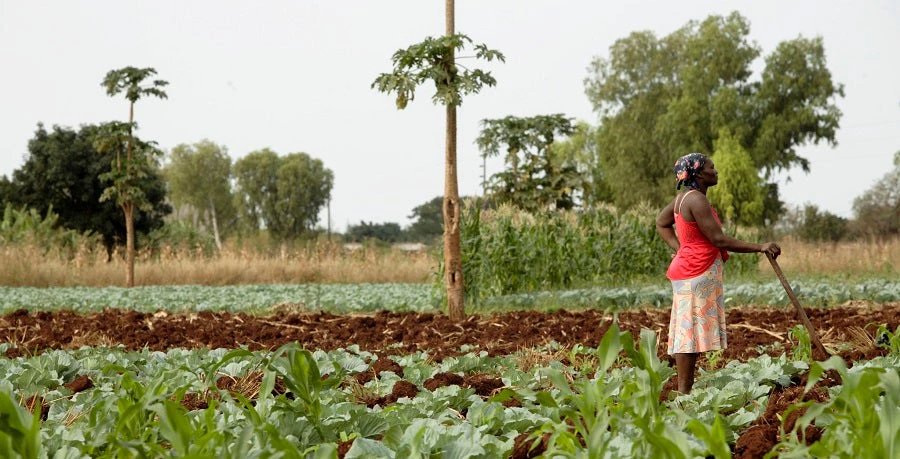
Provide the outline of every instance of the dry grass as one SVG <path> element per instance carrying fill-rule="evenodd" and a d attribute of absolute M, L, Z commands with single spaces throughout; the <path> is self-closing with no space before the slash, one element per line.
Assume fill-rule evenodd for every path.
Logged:
<path fill-rule="evenodd" d="M 222 285 L 288 283 L 426 283 L 436 268 L 436 262 L 428 253 L 366 247 L 353 251 L 344 250 L 339 244 L 321 243 L 310 249 L 289 250 L 283 249 L 271 254 L 245 249 L 226 247 L 217 255 L 209 257 L 190 251 L 176 251 L 168 249 L 156 254 L 139 253 L 135 268 L 135 281 L 137 285 Z M 7 246 L 0 248 L 0 285 L 45 287 L 58 286 L 87 286 L 96 287 L 124 285 L 125 264 L 121 254 L 114 254 L 112 261 L 107 262 L 105 251 L 79 251 L 73 256 L 49 255 L 34 247 Z"/>
<path fill-rule="evenodd" d="M 827 242 L 817 243 L 809 243 L 791 239 L 779 241 L 782 251 L 782 256 L 778 258 L 778 263 L 786 272 L 817 275 L 847 274 L 851 275 L 872 274 L 896 274 L 900 268 L 900 237 L 885 241 L 859 241 L 832 243 Z M 760 261 L 760 269 L 765 272 L 772 270 L 767 259 L 763 256 Z"/>
<path fill-rule="evenodd" d="M 344 250 L 339 243 L 321 242 L 311 247 L 263 251 L 245 247 L 227 246 L 215 256 L 207 257 L 196 251 L 165 249 L 158 253 L 140 252 L 135 269 L 136 285 L 218 285 L 294 283 L 429 283 L 437 268 L 437 262 L 430 252 L 406 252 L 401 250 L 366 247 L 353 251 Z M 84 286 L 99 287 L 124 285 L 125 266 L 121 252 L 115 254 L 109 263 L 105 251 L 81 247 L 64 254 L 48 253 L 34 246 L 0 246 L 0 285 L 44 287 L 61 286 Z M 784 250 L 778 264 L 791 275 L 895 275 L 900 269 L 900 237 L 889 241 L 865 241 L 813 244 L 790 239 L 778 241 Z M 760 272 L 769 272 L 768 260 L 761 258 Z"/>

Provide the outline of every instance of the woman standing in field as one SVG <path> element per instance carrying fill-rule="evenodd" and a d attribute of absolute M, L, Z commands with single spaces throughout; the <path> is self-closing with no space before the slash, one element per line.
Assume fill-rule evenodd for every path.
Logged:
<path fill-rule="evenodd" d="M 678 391 L 685 394 L 689 393 L 693 384 L 698 353 L 727 348 L 725 325 L 723 275 L 724 262 L 728 259 L 728 251 L 744 253 L 763 252 L 777 257 L 782 250 L 773 242 L 759 244 L 743 241 L 724 235 L 718 215 L 706 197 L 707 188 L 718 184 L 718 174 L 711 159 L 701 153 L 691 153 L 676 160 L 674 169 L 678 190 L 684 189 L 658 215 L 656 225 L 659 235 L 676 252 L 667 272 L 667 277 L 671 280 L 674 294 L 668 337 L 668 353 L 675 357 Z"/>

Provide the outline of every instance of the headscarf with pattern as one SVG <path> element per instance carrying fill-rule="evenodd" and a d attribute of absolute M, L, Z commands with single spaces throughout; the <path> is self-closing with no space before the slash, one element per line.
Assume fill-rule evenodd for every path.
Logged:
<path fill-rule="evenodd" d="M 706 155 L 694 152 L 685 155 L 681 157 L 675 162 L 674 171 L 677 182 L 676 189 L 679 190 L 683 185 L 689 188 L 698 189 L 699 187 L 696 181 L 697 177 L 702 170 L 707 160 Z"/>

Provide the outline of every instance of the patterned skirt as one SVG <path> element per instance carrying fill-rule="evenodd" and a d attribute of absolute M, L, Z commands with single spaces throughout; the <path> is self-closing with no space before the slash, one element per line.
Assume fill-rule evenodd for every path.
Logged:
<path fill-rule="evenodd" d="M 708 270 L 699 276 L 689 279 L 672 281 L 673 292 L 674 296 L 669 329 L 668 344 L 668 354 L 697 353 L 727 348 L 725 314 L 724 305 L 723 270 L 724 265 L 722 259 L 718 258 Z"/>

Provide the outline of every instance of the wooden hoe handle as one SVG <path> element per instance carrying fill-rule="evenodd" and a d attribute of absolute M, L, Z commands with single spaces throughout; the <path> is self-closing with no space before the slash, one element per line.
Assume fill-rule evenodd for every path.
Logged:
<path fill-rule="evenodd" d="M 815 330 L 808 317 L 789 284 L 775 258 L 770 253 L 766 253 L 767 257 L 786 292 L 795 307 L 810 335 L 811 340 L 814 346 L 826 356 L 830 355 L 822 344 Z"/>

